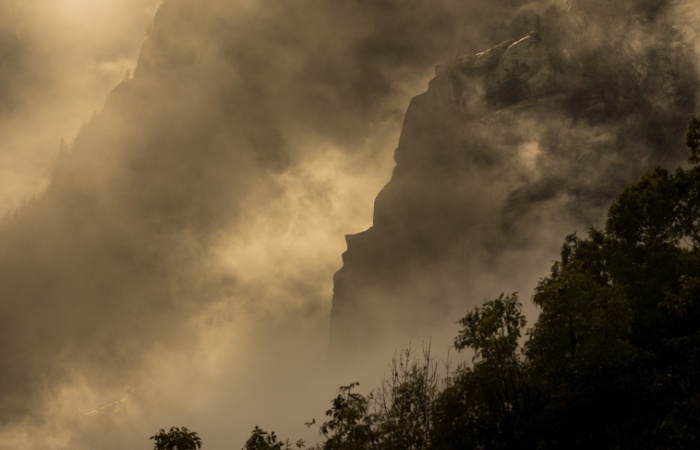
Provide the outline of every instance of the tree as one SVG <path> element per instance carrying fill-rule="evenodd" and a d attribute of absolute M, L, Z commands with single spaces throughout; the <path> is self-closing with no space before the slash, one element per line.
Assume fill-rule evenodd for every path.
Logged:
<path fill-rule="evenodd" d="M 526 322 L 516 293 L 506 296 L 502 295 L 475 308 L 458 321 L 462 328 L 455 340 L 455 347 L 460 351 L 469 348 L 473 350 L 472 366 L 464 366 L 458 372 L 453 384 L 443 391 L 436 403 L 437 408 L 433 438 L 435 448 L 448 449 L 477 448 L 502 449 L 513 448 L 515 443 L 520 440 L 520 420 L 527 403 L 525 388 L 523 365 L 519 352 L 519 341 Z"/>
<path fill-rule="evenodd" d="M 461 368 L 453 385 L 440 394 L 433 433 L 436 448 L 527 448 L 538 449 L 639 448 L 700 448 L 700 117 L 690 121 L 687 141 L 691 151 L 689 166 L 672 172 L 662 168 L 653 168 L 621 192 L 610 207 L 604 229 L 591 228 L 583 239 L 574 234 L 566 237 L 559 260 L 553 264 L 550 275 L 539 282 L 532 301 L 541 309 L 539 318 L 527 335 L 523 355 L 517 352 L 521 332 L 520 306 L 515 296 L 500 297 L 472 310 L 459 322 L 463 327 L 454 343 L 458 349 L 473 348 L 473 365 Z"/>
<path fill-rule="evenodd" d="M 517 360 L 516 351 L 521 332 L 526 323 L 516 292 L 508 296 L 501 294 L 499 298 L 484 303 L 482 307 L 477 307 L 457 322 L 463 327 L 455 340 L 455 349 L 462 350 L 469 347 L 473 349 L 475 353 L 473 360 L 478 360 L 508 364 Z"/>
<path fill-rule="evenodd" d="M 700 445 L 700 380 L 697 367 L 700 354 L 700 171 L 697 151 L 700 140 L 700 121 L 694 117 L 690 123 L 687 141 L 691 150 L 690 167 L 672 172 L 660 167 L 653 168 L 619 194 L 611 206 L 604 230 L 590 229 L 585 239 L 569 235 L 562 249 L 561 260 L 553 265 L 550 276 L 540 281 L 533 300 L 542 311 L 526 345 L 527 364 L 541 396 L 539 447 L 546 448 L 632 447 L 637 448 L 692 448 Z"/>
<path fill-rule="evenodd" d="M 321 447 L 324 450 L 369 450 L 378 448 L 379 436 L 376 428 L 377 424 L 377 415 L 371 412 L 370 406 L 373 400 L 373 395 L 364 396 L 352 390 L 360 383 L 352 383 L 348 386 L 340 386 L 338 395 L 332 402 L 332 407 L 325 413 L 329 419 L 320 426 L 320 431 L 326 440 Z"/>
<path fill-rule="evenodd" d="M 196 450 L 202 447 L 202 441 L 196 432 L 191 432 L 185 427 L 172 427 L 167 433 L 164 429 L 160 429 L 159 432 L 149 438 L 149 439 L 154 440 L 154 450 Z"/>
<path fill-rule="evenodd" d="M 251 435 L 244 445 L 243 450 L 289 450 L 293 448 L 288 440 L 284 441 L 279 441 L 275 433 L 276 432 L 267 432 L 257 426 L 252 430 Z M 296 448 L 301 449 L 305 447 L 304 440 L 298 440 L 295 445 Z"/>
<path fill-rule="evenodd" d="M 438 364 L 431 355 L 431 349 L 429 345 L 423 348 L 422 357 L 416 357 L 410 346 L 392 359 L 389 376 L 383 378 L 381 385 L 375 392 L 374 400 L 375 404 L 377 427 L 381 450 L 425 450 L 431 448 L 431 437 L 434 419 L 435 402 L 444 382 L 449 383 L 449 361 L 446 365 L 446 379 L 441 384 L 441 376 L 438 372 Z"/>

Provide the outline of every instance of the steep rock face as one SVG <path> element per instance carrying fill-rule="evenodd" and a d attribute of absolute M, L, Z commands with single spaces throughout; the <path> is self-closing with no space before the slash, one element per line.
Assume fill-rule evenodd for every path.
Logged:
<path fill-rule="evenodd" d="M 393 335 L 387 346 L 405 345 L 408 339 L 426 339 L 437 325 L 453 323 L 466 307 L 502 291 L 531 289 L 566 233 L 598 223 L 614 193 L 653 164 L 678 164 L 684 160 L 683 129 L 695 106 L 697 81 L 694 53 L 674 26 L 667 10 L 650 10 L 643 5 L 619 7 L 610 17 L 575 4 L 566 9 L 553 8 L 529 21 L 535 29 L 475 55 L 458 58 L 439 67 L 426 92 L 414 98 L 406 112 L 392 179 L 376 198 L 373 227 L 361 233 L 347 237 L 348 250 L 343 256 L 343 267 L 335 274 L 332 319 L 332 340 L 335 351 L 374 346 Z"/>
<path fill-rule="evenodd" d="M 105 393 L 140 383 L 153 354 L 163 347 L 188 353 L 210 317 L 205 312 L 214 304 L 222 304 L 227 318 L 235 315 L 241 305 L 258 305 L 264 295 L 277 296 L 275 312 L 293 326 L 305 320 L 326 325 L 325 309 L 328 299 L 316 292 L 319 278 L 328 279 L 330 268 L 321 275 L 295 269 L 290 276 L 278 267 L 265 268 L 266 281 L 277 282 L 281 276 L 298 277 L 271 295 L 265 287 L 245 285 L 221 262 L 220 243 L 241 235 L 253 216 L 285 221 L 270 205 L 285 194 L 280 175 L 309 159 L 314 160 L 329 147 L 352 154 L 365 139 L 370 124 L 393 118 L 393 108 L 407 75 L 432 63 L 441 55 L 462 53 L 468 37 L 499 24 L 498 14 L 527 0 L 508 1 L 493 7 L 494 18 L 462 27 L 488 0 L 413 1 L 409 9 L 403 0 L 372 2 L 361 0 L 271 2 L 165 0 L 156 14 L 132 78 L 118 85 L 106 100 L 104 108 L 86 123 L 70 147 L 60 155 L 44 195 L 0 221 L 0 398 L 0 437 L 8 424 L 44 410 L 43 402 L 74 382 Z M 22 48 L 11 39 L 0 44 L 0 55 L 12 70 L 22 69 L 22 59 L 12 56 Z M 304 305 L 295 321 L 285 314 L 285 302 Z M 226 258 L 245 266 L 239 248 L 227 248 Z M 323 195 L 301 186 L 302 195 L 316 202 Z M 0 96 L 10 88 L 0 73 Z"/>
<path fill-rule="evenodd" d="M 542 29 L 540 16 L 519 8 L 530 0 L 318 1 L 269 2 L 165 0 L 157 13 L 132 79 L 120 84 L 59 159 L 45 194 L 0 222 L 0 436 L 5 437 L 5 426 L 28 415 L 41 415 L 44 397 L 51 398 L 73 383 L 108 392 L 139 384 L 162 348 L 188 355 L 211 316 L 201 314 L 214 304 L 225 303 L 215 320 L 237 314 L 237 306 L 258 304 L 262 290 L 253 289 L 216 262 L 218 238 L 237 234 L 251 215 L 276 217 L 271 206 L 286 186 L 276 177 L 307 158 L 316 160 L 328 146 L 352 153 L 364 140 L 371 125 L 390 118 L 403 84 L 427 65 L 456 54 L 467 54 L 484 35 L 515 38 L 479 58 L 456 59 L 441 69 L 428 92 L 412 102 L 398 151 L 395 177 L 377 200 L 375 228 L 350 240 L 346 266 L 339 275 L 333 321 L 339 336 L 351 336 L 358 319 L 377 324 L 377 316 L 405 330 L 430 321 L 420 313 L 450 318 L 448 297 L 463 294 L 476 277 L 464 280 L 471 265 L 505 268 L 491 250 L 512 247 L 509 235 L 537 240 L 533 224 L 584 219 L 597 211 L 615 188 L 599 181 L 630 178 L 644 158 L 663 160 L 650 143 L 666 139 L 666 121 L 682 129 L 688 92 L 682 45 L 674 47 L 675 36 L 659 37 L 654 23 L 637 14 L 619 34 L 636 38 L 618 41 L 612 29 L 571 37 L 557 30 L 586 29 L 591 13 L 563 16 Z M 314 305 L 313 278 L 270 295 Z M 364 315 L 364 307 L 375 303 L 385 308 L 386 315 Z M 532 204 L 562 204 L 548 216 Z M 264 281 L 277 280 L 280 267 L 267 267 Z M 236 247 L 226 257 L 247 264 Z M 304 315 L 285 316 L 287 329 Z M 514 13 L 518 16 L 506 30 L 501 24 Z M 157 375 L 177 368 L 150 367 Z M 428 301 L 426 309 L 402 307 Z M 540 37 L 526 34 L 540 25 Z M 620 145 L 627 153 L 607 152 Z M 314 200 L 318 192 L 304 192 Z"/>

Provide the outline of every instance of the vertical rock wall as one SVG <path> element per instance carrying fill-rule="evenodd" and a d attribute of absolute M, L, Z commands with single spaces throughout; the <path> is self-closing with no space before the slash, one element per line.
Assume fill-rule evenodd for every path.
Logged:
<path fill-rule="evenodd" d="M 643 8 L 620 9 L 618 16 L 601 17 L 575 5 L 565 9 L 552 8 L 528 21 L 533 29 L 475 55 L 458 58 L 436 68 L 436 74 L 426 92 L 414 98 L 407 110 L 395 158 L 396 164 L 392 178 L 376 199 L 372 228 L 347 238 L 348 250 L 343 256 L 343 267 L 336 273 L 332 317 L 332 339 L 335 350 L 373 346 L 387 340 L 389 346 L 405 345 L 409 339 L 425 339 L 437 329 L 454 322 L 469 306 L 509 289 L 521 289 L 525 298 L 542 272 L 536 272 L 554 258 L 564 234 L 598 224 L 615 192 L 654 164 L 677 165 L 686 158 L 682 134 L 695 105 L 697 80 L 692 49 L 673 25 L 671 15 Z"/>

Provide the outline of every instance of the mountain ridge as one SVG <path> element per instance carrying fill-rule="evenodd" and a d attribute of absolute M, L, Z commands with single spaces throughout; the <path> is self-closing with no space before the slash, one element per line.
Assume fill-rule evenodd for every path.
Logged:
<path fill-rule="evenodd" d="M 566 10 L 551 8 L 535 20 L 537 28 L 483 51 L 438 65 L 426 92 L 415 97 L 408 108 L 396 153 L 393 177 L 375 199 L 373 227 L 348 238 L 343 267 L 335 274 L 332 319 L 332 344 L 337 350 L 365 349 L 397 332 L 405 339 L 427 339 L 431 328 L 457 317 L 459 309 L 482 299 L 493 287 L 478 280 L 489 270 L 488 278 L 508 280 L 514 264 L 506 259 L 526 248 L 537 256 L 524 256 L 523 265 L 534 265 L 536 259 L 556 248 L 538 230 L 559 230 L 555 237 L 599 222 L 615 193 L 653 164 L 674 165 L 684 161 L 683 126 L 697 104 L 697 75 L 693 48 L 662 14 L 652 23 L 629 17 L 620 30 L 612 19 L 606 29 L 593 29 L 589 12 L 574 6 Z M 499 289 L 525 290 L 523 282 L 505 282 Z M 614 35 L 626 35 L 627 39 L 602 39 Z M 401 345 L 401 339 L 393 339 L 388 347 Z"/>

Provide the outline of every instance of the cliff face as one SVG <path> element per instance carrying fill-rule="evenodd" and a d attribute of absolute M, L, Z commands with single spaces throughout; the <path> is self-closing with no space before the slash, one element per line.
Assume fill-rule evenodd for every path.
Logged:
<path fill-rule="evenodd" d="M 666 13 L 631 3 L 608 18 L 601 2 L 587 10 L 538 14 L 527 8 L 543 2 L 526 0 L 334 1 L 303 0 L 279 2 L 165 0 L 157 13 L 132 78 L 120 84 L 57 161 L 45 193 L 0 223 L 0 447 L 42 449 L 55 444 L 15 444 L 9 429 L 30 415 L 48 427 L 27 428 L 26 436 L 53 436 L 52 431 L 74 429 L 89 411 L 111 402 L 146 379 L 169 378 L 163 384 L 175 387 L 183 365 L 195 373 L 199 364 L 239 364 L 252 372 L 253 387 L 231 389 L 231 380 L 205 381 L 208 396 L 191 390 L 192 397 L 221 402 L 223 392 L 246 391 L 248 402 L 231 402 L 212 416 L 228 417 L 234 408 L 245 428 L 252 409 L 266 407 L 258 393 L 273 396 L 293 381 L 276 359 L 290 342 L 327 319 L 326 283 L 337 261 L 334 255 L 317 259 L 313 249 L 328 244 L 322 239 L 298 246 L 290 244 L 302 233 L 276 234 L 307 227 L 301 237 L 329 234 L 327 210 L 339 209 L 333 175 L 317 180 L 313 162 L 329 159 L 329 148 L 360 169 L 376 160 L 363 147 L 393 117 L 406 89 L 424 67 L 445 60 L 427 92 L 413 100 L 407 113 L 392 180 L 377 198 L 373 228 L 349 238 L 344 268 L 337 274 L 332 318 L 335 343 L 372 339 L 394 330 L 418 332 L 444 320 L 454 322 L 453 306 L 499 293 L 488 279 L 504 279 L 515 286 L 530 276 L 521 269 L 536 260 L 522 255 L 544 243 L 555 251 L 564 233 L 597 219 L 615 190 L 652 162 L 674 163 L 684 157 L 679 137 L 695 96 L 696 76 L 687 63 L 693 58 Z M 219 331 L 240 326 L 248 332 L 242 342 L 227 342 L 202 358 L 203 343 L 215 345 L 237 334 Z M 497 42 L 509 40 L 475 57 L 460 58 L 483 40 Z M 185 405 L 190 399 L 173 388 L 178 404 L 200 418 L 203 404 Z M 71 448 L 120 448 L 117 443 L 67 446 Z M 107 426 L 116 440 L 121 429 Z"/>
<path fill-rule="evenodd" d="M 388 346 L 405 345 L 407 339 L 425 339 L 441 325 L 453 323 L 467 307 L 503 291 L 520 290 L 526 297 L 567 233 L 598 224 L 614 193 L 653 164 L 676 165 L 685 160 L 684 128 L 695 107 L 697 81 L 692 47 L 684 40 L 668 11 L 632 5 L 608 12 L 571 5 L 568 9 L 552 8 L 543 13 L 524 16 L 533 30 L 475 55 L 458 58 L 438 67 L 426 92 L 414 98 L 407 110 L 395 158 L 393 177 L 376 198 L 372 228 L 347 238 L 348 250 L 343 256 L 343 267 L 335 274 L 332 319 L 332 340 L 337 350 L 372 345 L 399 334 Z"/>
<path fill-rule="evenodd" d="M 403 83 L 440 55 L 464 52 L 465 39 L 500 23 L 500 19 L 475 21 L 470 14 L 490 2 L 450 0 L 406 3 L 400 0 L 378 2 L 309 0 L 278 2 L 164 0 L 156 14 L 132 77 L 114 88 L 102 110 L 86 123 L 72 144 L 59 157 L 45 193 L 0 222 L 0 428 L 0 445 L 29 449 L 30 445 L 6 444 L 6 425 L 50 410 L 46 405 L 60 396 L 65 386 L 79 385 L 100 394 L 95 404 L 68 407 L 90 410 L 124 390 L 163 373 L 162 367 L 149 368 L 165 349 L 196 353 L 199 338 L 217 327 L 244 322 L 258 341 L 274 341 L 281 330 L 327 327 L 327 287 L 336 254 L 317 259 L 313 249 L 286 253 L 268 242 L 286 244 L 291 249 L 301 223 L 324 224 L 328 216 L 308 221 L 309 209 L 332 203 L 333 180 L 303 174 L 313 160 L 324 160 L 328 149 L 373 160 L 362 147 L 371 125 L 390 120 Z M 14 55 L 22 46 L 1 42 L 0 55 Z M 14 69 L 21 69 L 20 58 L 3 58 Z M 522 1 L 501 3 L 495 10 L 501 12 Z M 0 96 L 11 87 L 0 74 Z M 245 354 L 265 353 L 256 347 Z M 474 26 L 461 26 L 466 17 Z"/>

